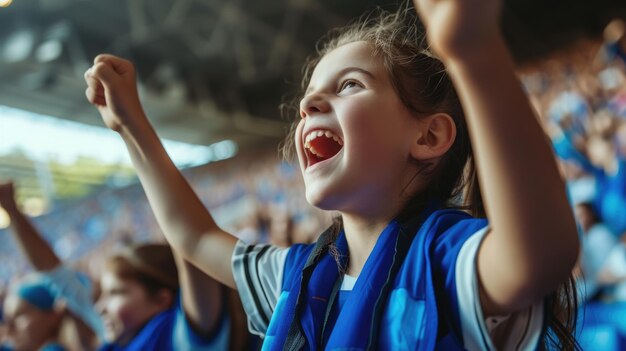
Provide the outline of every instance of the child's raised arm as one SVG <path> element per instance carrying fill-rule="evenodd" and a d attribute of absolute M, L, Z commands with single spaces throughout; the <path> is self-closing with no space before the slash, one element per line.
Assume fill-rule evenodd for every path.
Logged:
<path fill-rule="evenodd" d="M 185 316 L 196 332 L 204 336 L 214 334 L 215 328 L 219 326 L 222 315 L 227 307 L 225 303 L 226 299 L 225 290 L 223 286 L 183 258 L 177 252 L 173 252 L 178 272 L 182 306 Z"/>
<path fill-rule="evenodd" d="M 88 86 L 86 93 L 88 100 L 97 107 L 107 127 L 119 133 L 126 145 L 150 204 L 159 224 L 172 248 L 185 259 L 191 262 L 216 279 L 231 287 L 235 287 L 231 266 L 231 256 L 237 239 L 220 229 L 187 182 L 168 156 L 159 138 L 146 117 L 138 97 L 134 67 L 129 61 L 110 55 L 98 55 L 94 61 L 94 65 L 84 74 Z"/>
<path fill-rule="evenodd" d="M 48 242 L 44 239 L 39 231 L 27 217 L 19 208 L 15 200 L 15 193 L 13 183 L 10 182 L 6 183 L 0 183 L 0 204 L 5 210 L 9 216 L 11 223 L 12 232 L 20 250 L 31 265 L 38 271 L 51 271 L 60 265 L 61 261 L 55 253 Z"/>
<path fill-rule="evenodd" d="M 478 272 L 481 285 L 481 299 L 485 315 L 504 314 L 518 310 L 542 299 L 568 277 L 578 255 L 578 241 L 574 218 L 566 197 L 564 184 L 558 172 L 550 147 L 515 74 L 513 61 L 499 29 L 501 4 L 499 0 L 413 0 L 422 19 L 426 23 L 429 42 L 446 65 L 464 107 L 491 230 L 483 242 L 478 258 Z"/>

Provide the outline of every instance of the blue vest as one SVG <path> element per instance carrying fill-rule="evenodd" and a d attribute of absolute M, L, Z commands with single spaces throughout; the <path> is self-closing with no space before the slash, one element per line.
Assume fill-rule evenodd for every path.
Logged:
<path fill-rule="evenodd" d="M 108 343 L 101 346 L 97 351 L 142 351 L 146 350 L 155 351 L 175 351 L 179 349 L 191 350 L 224 349 L 228 348 L 230 334 L 224 337 L 224 329 L 229 321 L 228 312 L 224 306 L 219 323 L 215 328 L 212 335 L 206 336 L 200 336 L 194 331 L 188 323 L 184 315 L 180 293 L 177 295 L 175 305 L 171 308 L 159 313 L 149 320 L 127 345 L 122 346 Z M 185 333 L 182 337 L 176 334 L 178 332 Z M 177 344 L 184 341 L 183 345 Z"/>
<path fill-rule="evenodd" d="M 486 220 L 476 219 L 463 212 L 454 210 L 437 210 L 424 219 L 417 219 L 407 225 L 392 221 L 381 234 L 336 322 L 328 340 L 322 340 L 330 306 L 334 300 L 340 279 L 336 259 L 322 249 L 328 245 L 320 244 L 326 232 L 315 245 L 296 245 L 290 248 L 285 265 L 282 292 L 267 330 L 263 350 L 293 350 L 297 349 L 358 350 L 374 349 L 387 350 L 432 350 L 445 344 L 446 349 L 463 349 L 455 292 L 440 291 L 444 283 L 435 272 L 445 266 L 454 267 L 454 262 L 463 243 L 473 234 L 487 225 Z M 342 233 L 335 243 L 343 258 L 347 257 L 347 243 Z M 456 307 L 442 306 L 444 299 L 453 301 Z M 437 340 L 442 331 L 453 336 Z"/>
<path fill-rule="evenodd" d="M 124 346 L 120 346 L 115 344 L 105 344 L 100 347 L 98 351 L 129 351 L 152 350 L 167 351 L 172 350 L 172 335 L 177 311 L 176 308 L 171 308 L 154 316 L 128 344 Z"/>

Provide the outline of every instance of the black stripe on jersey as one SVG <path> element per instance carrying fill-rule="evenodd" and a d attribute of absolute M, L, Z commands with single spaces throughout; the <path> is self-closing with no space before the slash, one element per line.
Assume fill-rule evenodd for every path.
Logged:
<path fill-rule="evenodd" d="M 255 291 L 251 276 L 248 265 L 248 261 L 249 255 L 252 250 L 255 247 L 251 245 L 246 248 L 246 252 L 245 252 L 243 261 L 245 277 L 246 277 L 246 281 L 249 287 L 249 290 L 252 296 L 257 310 L 261 316 L 265 325 L 269 325 L 269 320 L 264 311 L 258 296 Z"/>
<path fill-rule="evenodd" d="M 270 247 L 270 245 L 265 245 L 257 254 L 256 258 L 255 259 L 255 266 L 257 274 L 257 278 L 260 282 L 259 267 L 259 263 L 260 259 L 264 254 Z M 264 296 L 266 304 L 269 308 L 271 313 L 273 313 L 273 309 L 267 295 L 265 290 L 261 284 L 261 289 L 263 293 L 263 298 Z"/>

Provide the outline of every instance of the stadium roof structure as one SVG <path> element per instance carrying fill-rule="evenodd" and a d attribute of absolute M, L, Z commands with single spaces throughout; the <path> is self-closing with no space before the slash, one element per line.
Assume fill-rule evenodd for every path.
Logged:
<path fill-rule="evenodd" d="M 159 133 L 170 139 L 205 145 L 227 138 L 237 141 L 242 149 L 264 143 L 276 143 L 286 132 L 286 122 L 280 118 L 278 107 L 286 93 L 297 87 L 301 63 L 314 48 L 316 40 L 330 28 L 339 26 L 377 5 L 392 9 L 398 6 L 398 1 L 347 0 L 106 0 L 14 0 L 10 7 L 0 8 L 0 104 L 85 123 L 102 125 L 96 112 L 84 99 L 83 73 L 97 53 L 107 52 L 127 57 L 136 63 L 144 104 Z M 582 1 L 507 0 L 502 24 L 515 57 L 521 62 L 537 59 L 583 36 L 597 36 L 611 17 L 625 17 L 626 2 L 616 0 Z"/>

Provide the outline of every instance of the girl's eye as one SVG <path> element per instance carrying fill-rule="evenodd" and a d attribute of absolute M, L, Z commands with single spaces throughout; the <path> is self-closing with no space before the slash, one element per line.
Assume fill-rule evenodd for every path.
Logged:
<path fill-rule="evenodd" d="M 349 89 L 361 86 L 359 83 L 353 80 L 347 80 L 343 82 L 340 87 L 339 92 L 341 92 L 347 89 Z"/>

